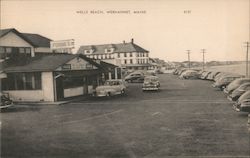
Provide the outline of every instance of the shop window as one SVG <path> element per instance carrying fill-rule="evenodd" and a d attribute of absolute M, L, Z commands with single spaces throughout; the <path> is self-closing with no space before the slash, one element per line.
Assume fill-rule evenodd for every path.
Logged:
<path fill-rule="evenodd" d="M 15 74 L 7 74 L 7 77 L 4 81 L 3 79 L 4 90 L 36 90 L 41 89 L 41 73 L 17 73 Z"/>
<path fill-rule="evenodd" d="M 25 48 L 19 48 L 19 53 L 25 53 Z"/>
<path fill-rule="evenodd" d="M 83 77 L 66 77 L 68 78 L 64 78 L 63 83 L 64 89 L 73 88 L 80 87 L 84 85 L 84 81 Z"/>

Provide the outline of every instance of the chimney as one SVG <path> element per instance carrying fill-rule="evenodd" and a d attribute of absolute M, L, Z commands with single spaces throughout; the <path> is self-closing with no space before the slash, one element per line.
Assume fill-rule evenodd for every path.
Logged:
<path fill-rule="evenodd" d="M 123 40 L 123 44 L 125 44 L 125 40 Z"/>
<path fill-rule="evenodd" d="M 132 43 L 134 43 L 134 39 L 132 37 L 131 42 Z"/>

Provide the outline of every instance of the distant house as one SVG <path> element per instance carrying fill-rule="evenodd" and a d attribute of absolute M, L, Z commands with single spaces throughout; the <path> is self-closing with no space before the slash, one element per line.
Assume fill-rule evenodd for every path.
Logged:
<path fill-rule="evenodd" d="M 115 65 L 121 67 L 134 70 L 146 70 L 150 67 L 149 60 L 149 51 L 148 51 L 141 47 L 135 44 L 133 39 L 131 39 L 131 42 L 127 43 L 124 41 L 123 43 L 115 44 L 92 45 L 81 46 L 78 51 L 77 53 L 79 54 L 83 54 L 90 58 L 95 59 L 101 60 Z"/>
<path fill-rule="evenodd" d="M 52 51 L 50 48 L 50 43 L 51 39 L 45 37 L 38 34 L 25 33 L 21 33 L 12 27 L 11 29 L 4 29 L 0 30 L 0 60 L 4 60 L 8 58 L 24 56 L 33 57 L 42 53 L 51 53 Z"/>

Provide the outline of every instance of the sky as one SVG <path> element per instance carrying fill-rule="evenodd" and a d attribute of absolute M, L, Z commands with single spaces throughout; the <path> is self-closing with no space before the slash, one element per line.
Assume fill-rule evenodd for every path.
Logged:
<path fill-rule="evenodd" d="M 218 60 L 245 60 L 246 50 L 244 46 L 244 42 L 249 41 L 250 33 L 250 0 L 161 0 L 157 1 L 151 0 L 97 0 L 93 1 L 87 0 L 33 0 L 1 0 L 1 29 L 10 28 L 16 28 L 19 32 L 40 34 L 53 40 L 75 39 L 75 47 L 74 52 L 76 52 L 81 45 L 88 45 L 116 43 L 129 42 L 133 38 L 135 43 L 142 47 L 150 52 L 150 57 L 163 59 L 166 61 L 184 61 L 188 58 L 186 50 L 190 50 L 190 57 L 192 61 L 202 61 L 202 56 L 201 49 L 206 49 L 205 61 Z M 113 13 L 107 13 L 107 11 L 113 11 Z M 140 11 L 140 13 L 134 13 L 134 11 Z M 118 13 L 116 11 L 123 11 Z"/>

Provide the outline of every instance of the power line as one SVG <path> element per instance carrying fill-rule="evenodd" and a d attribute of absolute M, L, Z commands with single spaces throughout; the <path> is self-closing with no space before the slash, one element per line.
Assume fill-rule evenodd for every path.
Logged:
<path fill-rule="evenodd" d="M 190 50 L 186 50 L 188 55 L 188 60 L 189 70 L 191 68 L 190 57 Z"/>
<path fill-rule="evenodd" d="M 249 62 L 248 59 L 248 55 L 250 44 L 249 42 L 245 42 L 246 46 L 246 77 L 249 77 L 249 73 L 248 66 Z"/>
<path fill-rule="evenodd" d="M 206 49 L 201 49 L 202 52 L 200 53 L 203 53 L 203 72 L 205 68 L 205 55 L 206 51 L 205 53 Z"/>

